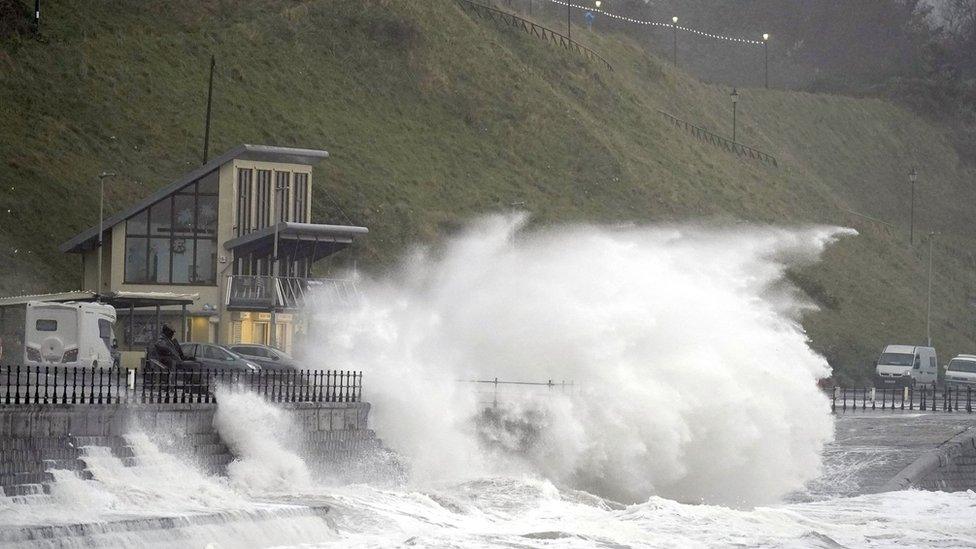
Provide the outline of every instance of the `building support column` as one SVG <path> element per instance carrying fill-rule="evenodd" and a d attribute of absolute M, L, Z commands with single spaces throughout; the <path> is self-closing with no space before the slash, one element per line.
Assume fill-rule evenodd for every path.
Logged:
<path fill-rule="evenodd" d="M 182 341 L 185 342 L 189 340 L 187 332 L 187 307 L 185 303 L 181 307 L 181 333 Z"/>
<path fill-rule="evenodd" d="M 154 341 L 158 339 L 160 334 L 161 327 L 160 323 L 161 319 L 160 306 L 156 304 L 155 309 L 154 338 Z"/>

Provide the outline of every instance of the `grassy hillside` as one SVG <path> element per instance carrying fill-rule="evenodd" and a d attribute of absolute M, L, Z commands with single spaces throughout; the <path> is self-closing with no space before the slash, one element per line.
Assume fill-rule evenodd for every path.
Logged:
<path fill-rule="evenodd" d="M 740 88 L 739 139 L 778 156 L 780 169 L 742 161 L 673 129 L 656 113 L 659 109 L 729 134 L 729 90 L 698 81 L 647 54 L 625 37 L 578 32 L 581 38 L 614 63 L 613 73 L 529 36 L 469 17 L 451 1 L 346 0 L 205 2 L 183 0 L 163 3 L 63 2 L 47 6 L 43 41 L 8 36 L 0 52 L 0 294 L 78 287 L 78 259 L 59 255 L 56 244 L 97 221 L 97 173 L 105 169 L 120 173 L 106 195 L 111 213 L 200 163 L 208 56 L 218 55 L 212 151 L 218 152 L 242 142 L 326 148 L 333 156 L 318 167 L 315 220 L 365 223 L 372 234 L 357 254 L 365 265 L 379 268 L 412 242 L 437 238 L 476 213 L 506 209 L 523 202 L 539 224 L 570 220 L 675 221 L 693 219 L 791 224 L 826 223 L 854 226 L 862 233 L 831 248 L 824 263 L 792 274 L 795 281 L 825 306 L 804 320 L 811 337 L 843 377 L 863 377 L 884 342 L 924 340 L 927 249 L 918 236 L 936 229 L 933 337 L 941 355 L 973 350 L 973 316 L 965 304 L 976 276 L 969 246 L 972 236 L 973 174 L 962 167 L 943 131 L 883 101 Z M 916 245 L 907 244 L 908 168 L 919 165 Z M 893 223 L 893 228 L 850 215 L 848 209 Z"/>

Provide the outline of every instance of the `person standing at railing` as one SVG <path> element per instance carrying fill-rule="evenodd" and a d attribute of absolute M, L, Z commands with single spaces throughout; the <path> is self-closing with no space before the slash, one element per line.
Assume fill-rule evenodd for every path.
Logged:
<path fill-rule="evenodd" d="M 178 342 L 175 338 L 175 331 L 165 323 L 162 327 L 160 336 L 151 346 L 148 353 L 147 361 L 154 361 L 170 370 L 178 368 L 186 359 Z"/>
<path fill-rule="evenodd" d="M 592 26 L 595 19 L 595 16 L 593 12 L 589 11 L 588 10 L 584 16 L 584 18 L 588 28 L 588 30 L 592 31 Z"/>

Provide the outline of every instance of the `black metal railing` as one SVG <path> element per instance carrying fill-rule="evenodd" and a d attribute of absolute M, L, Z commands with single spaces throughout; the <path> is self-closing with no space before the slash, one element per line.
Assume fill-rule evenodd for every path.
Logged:
<path fill-rule="evenodd" d="M 961 387 L 949 385 L 941 388 L 931 385 L 917 385 L 908 387 L 873 388 L 869 387 L 856 388 L 836 387 L 828 390 L 831 401 L 831 410 L 835 413 L 851 412 L 871 410 L 926 411 L 960 412 L 973 413 L 976 396 L 976 390 L 972 387 Z"/>
<path fill-rule="evenodd" d="M 774 156 L 754 148 L 742 144 L 676 117 L 666 112 L 659 110 L 658 112 L 663 116 L 675 127 L 687 131 L 700 141 L 714 145 L 738 156 L 755 160 L 778 168 L 778 161 Z"/>
<path fill-rule="evenodd" d="M 516 28 L 552 44 L 561 46 L 577 53 L 590 61 L 597 61 L 601 63 L 609 70 L 613 70 L 612 65 L 605 59 L 594 51 L 565 35 L 513 14 L 503 11 L 469 0 L 455 0 L 461 8 L 470 13 L 474 13 L 480 17 L 501 25 Z"/>
<path fill-rule="evenodd" d="M 272 402 L 360 402 L 362 395 L 362 372 L 339 370 L 260 370 L 189 368 L 152 368 L 137 370 L 122 368 L 109 368 L 5 366 L 0 368 L 0 405 L 49 404 L 82 404 L 205 403 L 216 402 L 215 394 L 218 387 L 253 392 Z"/>

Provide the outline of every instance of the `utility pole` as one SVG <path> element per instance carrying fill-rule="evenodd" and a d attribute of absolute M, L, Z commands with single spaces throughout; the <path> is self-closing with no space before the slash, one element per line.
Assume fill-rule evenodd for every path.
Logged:
<path fill-rule="evenodd" d="M 677 25 L 678 19 L 677 15 L 672 17 L 673 39 L 673 66 L 677 68 Z"/>
<path fill-rule="evenodd" d="M 208 157 L 211 121 L 212 103 L 212 95 L 215 64 L 215 57 L 213 54 L 211 58 L 209 78 L 207 104 L 205 126 L 205 132 L 203 156 L 203 164 L 206 164 Z"/>
<path fill-rule="evenodd" d="M 99 222 L 98 229 L 98 248 L 97 261 L 98 265 L 97 270 L 97 283 L 96 294 L 100 302 L 103 291 L 102 288 L 103 254 L 103 246 L 104 192 L 104 180 L 109 177 L 115 177 L 113 172 L 103 172 L 98 175 L 100 187 Z"/>

